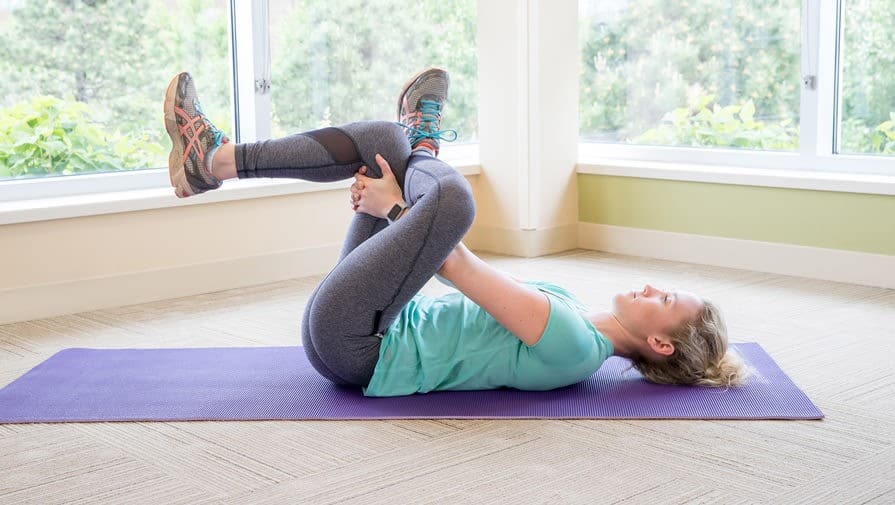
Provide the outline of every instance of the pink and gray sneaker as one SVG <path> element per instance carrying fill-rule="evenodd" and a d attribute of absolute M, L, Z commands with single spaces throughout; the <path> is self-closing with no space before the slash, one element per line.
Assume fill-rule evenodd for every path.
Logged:
<path fill-rule="evenodd" d="M 197 95 L 193 79 L 189 73 L 183 72 L 174 77 L 167 88 L 164 105 L 164 117 L 166 130 L 170 137 L 173 145 L 169 157 L 169 176 L 177 197 L 184 198 L 218 188 L 223 182 L 211 173 L 211 160 L 216 150 L 224 143 L 230 142 L 228 138 L 210 122 L 202 111 Z"/>
<path fill-rule="evenodd" d="M 434 155 L 438 154 L 441 139 L 450 142 L 456 140 L 458 133 L 454 130 L 440 130 L 443 109 L 448 97 L 449 76 L 446 70 L 433 67 L 424 70 L 415 75 L 406 83 L 399 96 L 397 113 L 400 125 L 404 127 L 411 144 L 412 149 L 426 149 Z"/>

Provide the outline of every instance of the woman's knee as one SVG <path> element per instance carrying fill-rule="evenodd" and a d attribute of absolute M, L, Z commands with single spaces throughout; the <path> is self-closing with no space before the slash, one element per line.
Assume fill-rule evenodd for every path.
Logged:
<path fill-rule="evenodd" d="M 410 145 L 403 128 L 394 122 L 382 121 L 365 121 L 346 124 L 339 127 L 352 138 L 364 163 L 368 166 L 368 174 L 374 177 L 381 177 L 381 171 L 375 160 L 375 154 L 381 154 L 389 164 L 401 187 L 403 187 L 407 161 L 411 153 Z"/>
<path fill-rule="evenodd" d="M 457 226 L 461 228 L 464 234 L 471 226 L 475 216 L 475 204 L 469 183 L 463 176 L 458 174 L 440 180 L 439 187 L 439 206 L 438 211 L 440 216 L 444 216 Z"/>

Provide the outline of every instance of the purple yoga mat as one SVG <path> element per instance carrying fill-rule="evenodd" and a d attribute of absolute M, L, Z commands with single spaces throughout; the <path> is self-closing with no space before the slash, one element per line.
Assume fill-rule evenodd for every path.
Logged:
<path fill-rule="evenodd" d="M 744 359 L 756 372 L 747 387 L 725 389 L 656 385 L 647 382 L 621 358 L 611 358 L 589 379 L 576 385 L 545 392 L 529 392 L 507 389 L 489 391 L 443 392 L 392 398 L 366 398 L 359 388 L 337 387 L 317 374 L 309 364 L 301 347 L 248 347 L 157 349 L 96 349 L 74 348 L 60 351 L 0 391 L 0 423 L 116 421 L 458 418 L 672 418 L 725 419 L 821 419 L 823 415 L 757 343 L 733 344 Z"/>

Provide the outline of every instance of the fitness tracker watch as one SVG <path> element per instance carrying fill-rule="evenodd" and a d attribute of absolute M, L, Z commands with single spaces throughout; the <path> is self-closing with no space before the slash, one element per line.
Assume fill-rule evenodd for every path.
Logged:
<path fill-rule="evenodd" d="M 403 211 L 407 208 L 406 205 L 400 203 L 396 203 L 390 210 L 387 215 L 389 223 L 393 223 L 397 220 L 401 213 Z"/>

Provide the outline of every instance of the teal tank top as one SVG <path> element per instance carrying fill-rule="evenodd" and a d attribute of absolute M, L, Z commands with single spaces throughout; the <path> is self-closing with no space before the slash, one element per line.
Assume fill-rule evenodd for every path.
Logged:
<path fill-rule="evenodd" d="M 577 383 L 591 376 L 613 352 L 612 344 L 581 313 L 587 309 L 570 293 L 556 284 L 542 282 L 525 282 L 530 286 L 545 293 L 550 303 L 548 323 L 539 341 L 531 347 L 514 336 L 484 310 L 459 292 L 436 297 L 417 295 L 407 304 L 393 323 L 383 335 L 378 361 L 370 383 L 363 390 L 364 395 L 373 397 L 396 396 L 442 390 L 482 390 L 506 387 L 524 390 L 548 390 Z"/>

